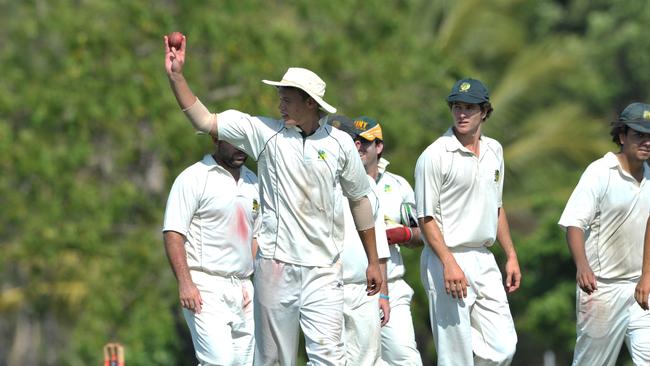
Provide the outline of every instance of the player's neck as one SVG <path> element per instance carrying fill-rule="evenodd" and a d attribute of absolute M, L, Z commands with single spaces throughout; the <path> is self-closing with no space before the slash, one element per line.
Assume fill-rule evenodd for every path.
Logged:
<path fill-rule="evenodd" d="M 643 161 L 634 158 L 630 158 L 628 155 L 621 151 L 615 155 L 617 157 L 622 169 L 631 175 L 639 182 L 643 179 L 644 171 Z"/>
<path fill-rule="evenodd" d="M 367 166 L 365 166 L 366 174 L 373 178 L 374 181 L 378 181 L 377 180 L 379 173 L 378 164 L 374 163 L 376 164 L 370 164 Z"/>

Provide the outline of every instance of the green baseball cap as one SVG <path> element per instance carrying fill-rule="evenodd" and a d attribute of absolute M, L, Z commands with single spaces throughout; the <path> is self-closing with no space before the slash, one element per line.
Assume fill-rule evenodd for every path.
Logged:
<path fill-rule="evenodd" d="M 485 102 L 489 102 L 489 95 L 488 90 L 481 81 L 470 78 L 462 79 L 456 82 L 452 88 L 450 93 L 447 98 L 447 102 L 451 103 L 454 102 L 462 102 L 472 104 L 479 104 Z"/>
<path fill-rule="evenodd" d="M 623 110 L 619 116 L 619 120 L 614 123 L 624 124 L 633 129 L 640 132 L 646 133 L 650 133 L 650 104 L 636 102 L 630 104 Z"/>

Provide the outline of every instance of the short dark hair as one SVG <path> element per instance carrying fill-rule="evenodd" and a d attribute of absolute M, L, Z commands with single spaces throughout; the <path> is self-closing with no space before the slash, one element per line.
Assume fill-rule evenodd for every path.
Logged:
<path fill-rule="evenodd" d="M 610 133 L 613 142 L 620 147 L 623 145 L 620 141 L 620 134 L 626 134 L 629 129 L 629 125 L 628 127 L 627 124 L 615 122 L 612 126 Z"/>
<path fill-rule="evenodd" d="M 494 109 L 493 108 L 490 102 L 483 102 L 478 104 L 481 111 L 486 113 L 485 118 L 484 116 L 483 121 L 487 120 L 490 116 Z M 454 103 L 457 103 L 454 101 L 450 101 L 452 102 L 448 102 L 448 107 L 451 109 Z"/>

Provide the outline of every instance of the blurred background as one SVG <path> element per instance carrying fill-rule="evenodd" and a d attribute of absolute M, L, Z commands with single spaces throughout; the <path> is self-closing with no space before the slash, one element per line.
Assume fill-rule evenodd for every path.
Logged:
<path fill-rule="evenodd" d="M 369 115 L 382 123 L 390 169 L 413 183 L 413 169 L 418 155 L 452 123 L 445 99 L 456 78 L 479 77 L 489 87 L 495 111 L 484 127 L 484 133 L 504 144 L 506 165 L 504 197 L 523 274 L 522 288 L 509 298 L 519 337 L 518 350 L 513 365 L 569 365 L 575 340 L 575 269 L 557 221 L 567 199 L 587 164 L 615 147 L 608 136 L 609 124 L 630 101 L 650 102 L 650 44 L 647 40 L 650 2 L 601 0 L 460 0 L 268 1 L 236 0 L 210 1 L 0 0 L 0 295 L 0 365 L 97 365 L 103 361 L 102 348 L 109 341 L 123 344 L 128 365 L 196 365 L 190 339 L 178 305 L 176 282 L 165 257 L 160 229 L 168 191 L 176 175 L 214 148 L 207 137 L 196 136 L 174 101 L 163 66 L 163 34 L 181 30 L 188 39 L 186 76 L 195 92 L 211 110 L 238 109 L 258 115 L 278 116 L 276 90 L 259 82 L 264 78 L 278 80 L 290 65 L 314 69 L 327 83 L 326 100 L 347 116 Z M 419 278 L 419 250 L 404 249 L 408 281 L 415 290 L 413 312 L 418 344 L 426 366 L 436 364 L 426 300 Z M 626 349 L 622 351 L 619 365 L 630 363 Z M 498 245 L 493 251 L 502 259 Z"/>

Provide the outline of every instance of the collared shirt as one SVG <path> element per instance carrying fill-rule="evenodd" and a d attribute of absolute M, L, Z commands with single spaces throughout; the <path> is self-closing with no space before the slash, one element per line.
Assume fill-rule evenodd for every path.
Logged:
<path fill-rule="evenodd" d="M 388 229 L 393 224 L 400 224 L 409 227 L 417 226 L 417 219 L 415 216 L 415 204 L 414 191 L 408 182 L 402 177 L 387 171 L 386 168 L 389 164 L 388 160 L 381 158 L 379 162 L 379 173 L 377 181 L 377 191 L 384 214 Z M 402 278 L 405 272 L 403 260 L 400 251 L 400 245 L 389 245 L 391 255 L 387 265 L 388 279 L 391 280 Z"/>
<path fill-rule="evenodd" d="M 344 249 L 341 255 L 343 266 L 343 280 L 344 284 L 353 283 L 359 284 L 366 283 L 366 272 L 368 264 L 366 253 L 356 228 L 347 199 L 344 205 L 345 226 Z M 379 198 L 377 186 L 371 177 L 367 175 L 368 181 L 373 191 L 367 196 L 371 204 L 375 221 L 376 247 L 379 259 L 388 258 L 391 256 L 385 232 L 384 215 Z"/>
<path fill-rule="evenodd" d="M 163 231 L 175 231 L 185 236 L 185 247 L 188 265 L 190 269 L 223 276 L 249 277 L 253 271 L 251 247 L 259 205 L 257 179 L 254 173 L 242 165 L 239 181 L 235 181 L 232 175 L 225 169 L 216 163 L 212 155 L 206 154 L 202 160 L 185 169 L 175 180 L 170 191 L 164 217 Z"/>
<path fill-rule="evenodd" d="M 421 218 L 429 216 L 434 218 L 442 233 L 447 247 L 464 246 L 469 247 L 491 246 L 496 238 L 498 218 L 498 211 L 502 204 L 502 194 L 504 175 L 503 151 L 501 145 L 495 140 L 483 135 L 480 139 L 480 153 L 478 158 L 474 153 L 462 146 L 450 127 L 446 133 L 434 142 L 422 153 L 417 162 L 415 172 L 416 185 L 415 190 L 417 218 Z"/>
<path fill-rule="evenodd" d="M 644 163 L 644 178 L 640 183 L 622 168 L 616 155 L 610 152 L 588 166 L 570 197 L 558 224 L 564 229 L 572 225 L 585 231 L 585 249 L 589 265 L 596 276 L 603 279 L 628 279 L 637 277 L 641 274 L 645 228 L 650 210 L 650 187 L 648 183 L 650 176 L 650 169 Z"/>
<path fill-rule="evenodd" d="M 262 224 L 258 238 L 259 255 L 292 264 L 307 266 L 329 266 L 337 261 L 343 246 L 344 219 L 343 210 L 344 196 L 356 201 L 367 195 L 370 189 L 362 163 L 353 141 L 349 135 L 324 123 L 326 118 L 320 119 L 320 125 L 310 136 L 303 136 L 297 127 L 285 127 L 284 121 L 263 117 L 256 117 L 234 110 L 229 110 L 218 114 L 218 137 L 229 142 L 257 160 L 262 204 Z"/>

